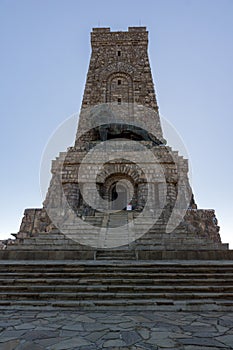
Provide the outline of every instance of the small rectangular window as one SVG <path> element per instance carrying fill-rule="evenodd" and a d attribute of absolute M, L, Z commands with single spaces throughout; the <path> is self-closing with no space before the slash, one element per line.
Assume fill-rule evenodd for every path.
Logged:
<path fill-rule="evenodd" d="M 118 98 L 118 105 L 121 105 L 121 98 Z"/>
<path fill-rule="evenodd" d="M 121 81 L 122 80 L 118 79 L 118 85 L 121 85 Z"/>
<path fill-rule="evenodd" d="M 121 56 L 121 51 L 118 51 L 118 56 Z"/>

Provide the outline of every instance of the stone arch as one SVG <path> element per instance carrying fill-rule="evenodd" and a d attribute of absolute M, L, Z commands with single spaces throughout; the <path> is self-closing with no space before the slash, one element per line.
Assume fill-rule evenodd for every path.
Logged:
<path fill-rule="evenodd" d="M 119 103 L 117 104 L 126 103 L 134 103 L 133 82 L 132 78 L 128 73 L 120 72 L 116 72 L 112 74 L 110 74 L 107 78 L 106 82 L 105 97 L 105 102 L 108 103 Z"/>
<path fill-rule="evenodd" d="M 116 62 L 116 63 L 109 65 L 103 69 L 100 73 L 99 80 L 103 81 L 101 82 L 106 82 L 109 76 L 113 74 L 120 73 L 124 73 L 132 77 L 132 80 L 134 80 L 134 76 L 136 72 L 135 68 L 127 63 L 121 62 Z"/>
<path fill-rule="evenodd" d="M 104 166 L 103 170 L 98 173 L 96 180 L 97 183 L 101 183 L 103 184 L 109 176 L 112 176 L 117 174 L 123 176 L 127 176 L 131 178 L 136 183 L 143 181 L 144 175 L 143 171 L 142 170 L 137 164 L 120 160 L 118 162 L 112 163 L 106 163 Z"/>

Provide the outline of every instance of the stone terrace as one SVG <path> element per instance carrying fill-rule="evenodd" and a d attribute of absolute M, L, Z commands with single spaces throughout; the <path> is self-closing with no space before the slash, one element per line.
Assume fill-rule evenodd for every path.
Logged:
<path fill-rule="evenodd" d="M 77 349 L 84 350 L 113 349 L 130 350 L 160 350 L 164 349 L 171 350 L 222 350 L 233 349 L 233 313 L 205 312 L 198 313 L 172 312 L 152 312 L 148 311 L 134 312 L 82 312 L 54 310 L 36 310 L 2 310 L 0 324 L 0 350 L 59 350 L 66 349 L 73 350 Z"/>

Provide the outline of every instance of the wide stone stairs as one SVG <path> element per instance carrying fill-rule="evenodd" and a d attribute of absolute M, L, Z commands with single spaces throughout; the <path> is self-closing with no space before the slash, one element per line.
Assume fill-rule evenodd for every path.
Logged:
<path fill-rule="evenodd" d="M 227 261 L 156 261 L 103 261 L 0 261 L 0 308 L 25 308 L 29 309 L 42 308 L 74 308 L 84 310 L 126 309 L 131 310 L 164 310 L 185 311 L 189 310 L 206 311 L 212 310 L 221 311 L 233 311 L 233 262 Z"/>
<path fill-rule="evenodd" d="M 126 247 L 130 245 L 131 250 L 150 250 L 158 251 L 179 250 L 188 251 L 186 250 L 198 251 L 203 250 L 228 251 L 228 244 L 223 244 L 212 240 L 203 234 L 194 232 L 190 232 L 184 227 L 178 227 L 172 232 L 166 233 L 166 225 L 160 217 L 151 228 L 147 226 L 152 219 L 151 217 L 142 215 L 132 211 L 118 211 L 120 212 L 108 213 L 97 212 L 92 216 L 88 216 L 82 220 L 69 220 L 63 224 L 62 233 L 58 230 L 54 230 L 50 232 L 40 232 L 34 233 L 29 236 L 20 237 L 6 247 L 9 250 L 39 250 L 43 251 L 54 250 L 80 250 L 85 245 L 87 250 L 92 247 L 103 248 Z"/>
<path fill-rule="evenodd" d="M 124 260 L 122 261 L 129 260 L 136 260 L 136 252 L 132 250 L 126 250 L 128 249 L 122 250 L 115 249 L 111 250 L 97 250 L 96 255 L 96 260 L 110 260 L 108 261 L 115 260 Z"/>
<path fill-rule="evenodd" d="M 184 227 L 177 226 L 172 232 L 167 232 L 167 227 L 161 218 L 157 219 L 156 223 L 149 229 L 147 233 L 143 235 L 140 233 L 144 231 L 144 227 L 151 219 L 151 217 L 143 216 L 137 218 L 137 214 L 133 213 L 133 227 L 134 233 L 136 238 L 140 238 L 137 241 L 137 249 L 141 250 L 146 249 L 150 246 L 150 250 L 160 250 L 164 251 L 169 250 L 220 250 L 227 251 L 230 245 L 217 242 L 215 242 L 203 234 L 195 232 L 190 232 Z"/>
<path fill-rule="evenodd" d="M 85 217 L 84 220 L 68 220 L 63 227 L 62 233 L 57 229 L 47 232 L 40 232 L 22 235 L 22 233 L 13 241 L 7 245 L 6 249 L 0 251 L 0 260 L 75 260 L 104 260 L 108 261 L 115 260 L 195 260 L 233 260 L 233 250 L 229 250 L 228 244 L 223 244 L 212 240 L 203 234 L 194 232 L 188 232 L 185 227 L 178 227 L 171 233 L 166 233 L 166 225 L 160 217 L 147 233 L 142 234 L 151 218 L 136 212 L 130 211 L 120 211 L 118 212 L 96 212 L 95 215 Z"/>

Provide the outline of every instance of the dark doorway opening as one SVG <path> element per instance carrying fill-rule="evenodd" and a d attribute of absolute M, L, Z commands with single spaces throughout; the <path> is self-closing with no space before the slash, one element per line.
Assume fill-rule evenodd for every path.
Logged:
<path fill-rule="evenodd" d="M 127 189 L 125 186 L 118 184 L 114 184 L 111 195 L 112 199 L 112 209 L 117 210 L 126 210 L 127 204 Z"/>

